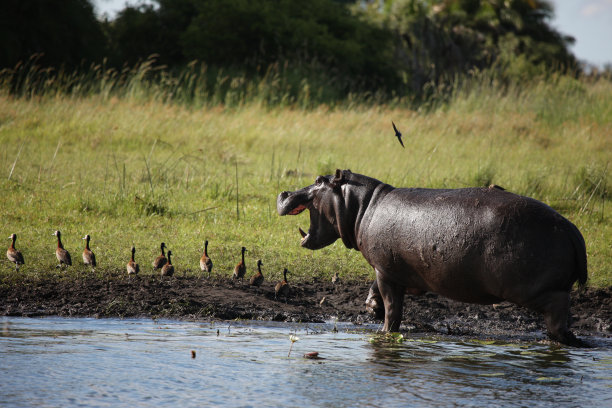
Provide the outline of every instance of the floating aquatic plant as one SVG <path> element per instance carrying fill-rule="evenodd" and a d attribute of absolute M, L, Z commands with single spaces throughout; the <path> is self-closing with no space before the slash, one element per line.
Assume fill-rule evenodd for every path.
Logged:
<path fill-rule="evenodd" d="M 288 354 L 288 356 L 289 358 L 292 350 L 292 348 L 294 343 L 299 340 L 299 337 L 298 337 L 294 335 L 290 335 L 289 338 L 291 342 L 290 347 Z"/>
<path fill-rule="evenodd" d="M 395 344 L 403 343 L 405 340 L 404 336 L 400 333 L 380 333 L 370 338 L 370 343 L 376 343 L 380 342 L 389 343 L 397 343 Z"/>

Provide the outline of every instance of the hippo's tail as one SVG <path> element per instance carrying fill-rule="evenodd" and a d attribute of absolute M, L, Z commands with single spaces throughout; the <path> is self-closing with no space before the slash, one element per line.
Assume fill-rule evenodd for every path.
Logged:
<path fill-rule="evenodd" d="M 577 280 L 580 288 L 586 284 L 588 276 L 586 247 L 584 239 L 578 228 L 573 223 L 569 222 L 570 229 L 569 231 L 570 237 L 574 247 L 576 258 L 576 266 L 574 275 L 572 277 L 572 285 Z"/>

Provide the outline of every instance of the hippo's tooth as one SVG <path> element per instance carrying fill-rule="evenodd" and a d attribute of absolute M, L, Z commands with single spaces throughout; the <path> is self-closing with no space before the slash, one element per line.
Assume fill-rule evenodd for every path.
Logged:
<path fill-rule="evenodd" d="M 300 228 L 299 227 L 299 231 L 302 237 L 303 240 L 307 235 L 301 228 Z"/>

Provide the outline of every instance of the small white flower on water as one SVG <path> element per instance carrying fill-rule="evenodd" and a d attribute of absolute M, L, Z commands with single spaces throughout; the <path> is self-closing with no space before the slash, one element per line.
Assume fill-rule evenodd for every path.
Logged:
<path fill-rule="evenodd" d="M 290 335 L 290 337 L 289 337 L 292 343 L 293 343 L 299 340 L 299 337 L 298 337 L 294 335 Z"/>

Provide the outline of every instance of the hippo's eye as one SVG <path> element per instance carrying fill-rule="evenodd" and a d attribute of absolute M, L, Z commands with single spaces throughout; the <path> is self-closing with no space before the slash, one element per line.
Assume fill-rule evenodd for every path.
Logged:
<path fill-rule="evenodd" d="M 315 181 L 316 184 L 321 184 L 325 182 L 326 180 L 326 178 L 322 176 L 318 176 Z"/>

